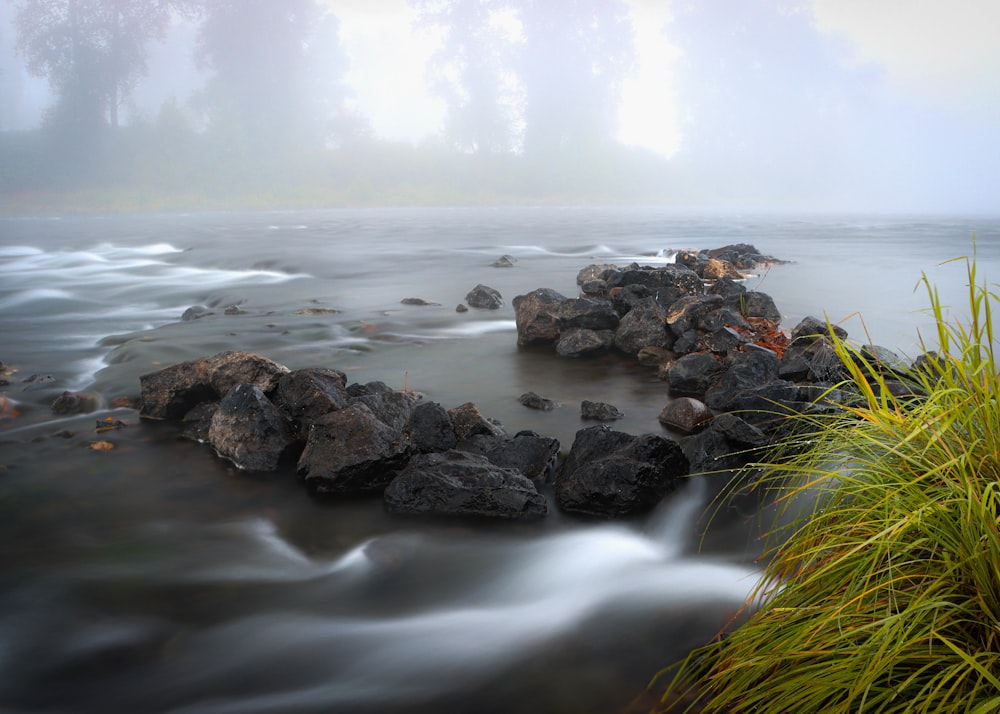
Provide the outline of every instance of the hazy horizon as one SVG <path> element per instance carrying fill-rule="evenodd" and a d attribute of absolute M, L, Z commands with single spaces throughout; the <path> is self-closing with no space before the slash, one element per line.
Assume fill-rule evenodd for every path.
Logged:
<path fill-rule="evenodd" d="M 989 35 L 1000 10 L 986 0 L 917 5 L 891 0 L 874 5 L 851 0 L 755 0 L 735 6 L 678 0 L 655 2 L 631 0 L 625 4 L 633 54 L 617 88 L 613 135 L 619 143 L 661 158 L 672 179 L 663 196 L 667 203 L 773 210 L 833 210 L 997 213 L 1000 205 L 1000 48 Z M 343 53 L 347 65 L 336 68 L 346 89 L 335 111 L 362 121 L 371 140 L 425 148 L 447 140 L 448 104 L 432 80 L 436 53 L 442 46 L 444 32 L 419 18 L 415 0 L 319 0 L 335 19 L 330 35 L 312 41 Z M 176 16 L 163 40 L 149 42 L 148 70 L 122 109 L 122 124 L 155 120 L 165 103 L 174 102 L 194 128 L 205 122 L 195 104 L 213 75 L 194 60 L 197 22 Z M 31 77 L 15 47 L 14 12 L 23 3 L 4 3 L 0 19 L 0 133 L 37 130 L 56 97 L 45 78 Z M 515 76 L 509 65 L 496 70 L 508 93 L 497 103 L 514 114 L 508 152 L 516 156 L 522 137 L 526 75 Z M 490 15 L 491 30 L 516 50 L 524 45 L 523 27 L 516 15 L 499 10 Z"/>

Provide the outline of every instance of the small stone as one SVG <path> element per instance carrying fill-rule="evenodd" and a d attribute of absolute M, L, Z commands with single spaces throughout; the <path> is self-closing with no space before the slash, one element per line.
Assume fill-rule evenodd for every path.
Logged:
<path fill-rule="evenodd" d="M 529 408 L 544 411 L 550 411 L 555 409 L 557 405 L 553 400 L 543 397 L 533 392 L 528 392 L 521 395 L 518 400 L 521 404 Z"/>
<path fill-rule="evenodd" d="M 607 421 L 616 420 L 624 417 L 624 413 L 615 406 L 607 403 L 584 400 L 581 403 L 581 418 L 590 420 Z"/>

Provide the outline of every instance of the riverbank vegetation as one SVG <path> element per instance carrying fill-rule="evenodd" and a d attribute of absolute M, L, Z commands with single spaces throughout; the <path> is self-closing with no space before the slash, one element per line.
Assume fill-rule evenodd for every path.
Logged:
<path fill-rule="evenodd" d="M 747 622 L 660 674 L 651 687 L 666 689 L 657 711 L 728 712 L 991 712 L 1000 709 L 1000 394 L 991 309 L 998 298 L 986 283 L 977 284 L 975 259 L 965 259 L 969 287 L 968 314 L 951 316 L 928 280 L 923 278 L 937 326 L 937 347 L 904 372 L 832 335 L 831 339 L 848 372 L 848 379 L 827 395 L 838 403 L 831 411 L 797 417 L 795 434 L 776 446 L 765 462 L 753 465 L 764 473 L 755 487 L 775 494 L 774 523 L 764 576 L 747 607 L 754 610 Z"/>

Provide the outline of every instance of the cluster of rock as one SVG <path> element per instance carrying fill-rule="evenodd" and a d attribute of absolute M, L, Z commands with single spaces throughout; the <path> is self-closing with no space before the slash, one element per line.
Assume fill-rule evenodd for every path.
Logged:
<path fill-rule="evenodd" d="M 261 355 L 233 351 L 174 365 L 141 377 L 141 417 L 182 421 L 184 435 L 207 443 L 241 469 L 270 472 L 291 466 L 315 495 L 381 494 L 391 512 L 503 518 L 536 518 L 547 513 L 547 493 L 561 510 L 604 517 L 624 517 L 648 511 L 689 474 L 738 470 L 782 432 L 789 415 L 829 408 L 820 398 L 847 375 L 830 339 L 831 328 L 841 338 L 847 333 L 812 317 L 804 319 L 787 336 L 778 330 L 780 314 L 769 295 L 744 288 L 741 271 L 771 261 L 751 246 L 739 245 L 698 253 L 679 253 L 674 264 L 654 266 L 589 265 L 577 275 L 582 295 L 570 298 L 545 287 L 513 299 L 519 345 L 551 345 L 559 355 L 576 357 L 612 348 L 656 367 L 671 397 L 658 419 L 680 438 L 676 440 L 661 434 L 630 435 L 603 425 L 580 429 L 563 459 L 558 440 L 525 430 L 509 437 L 501 424 L 483 416 L 472 402 L 451 409 L 378 382 L 348 384 L 345 373 L 324 367 L 291 370 Z M 583 402 L 581 418 L 609 420 L 623 416 L 613 405 Z M 888 350 L 871 346 L 859 357 L 893 369 L 903 362 Z M 530 391 L 519 398 L 526 407 L 548 411 L 556 404 Z"/>
<path fill-rule="evenodd" d="M 244 352 L 228 352 L 180 363 L 140 377 L 142 418 L 181 421 L 184 435 L 210 444 L 218 454 L 243 470 L 276 471 L 291 465 L 313 493 L 320 495 L 382 494 L 388 510 L 399 513 L 506 518 L 537 518 L 548 512 L 544 492 L 550 485 L 557 505 L 564 510 L 607 517 L 622 516 L 648 510 L 688 472 L 687 460 L 676 443 L 661 435 L 632 436 L 600 426 L 579 431 L 564 462 L 559 463 L 559 440 L 525 430 L 509 437 L 501 424 L 483 416 L 472 402 L 450 409 L 378 382 L 348 384 L 345 373 L 324 367 L 292 370 L 263 356 Z"/>

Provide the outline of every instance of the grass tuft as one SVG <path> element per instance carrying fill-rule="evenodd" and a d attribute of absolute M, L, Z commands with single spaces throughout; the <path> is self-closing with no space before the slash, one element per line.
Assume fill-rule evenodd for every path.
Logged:
<path fill-rule="evenodd" d="M 666 691 L 656 711 L 715 712 L 991 712 L 1000 710 L 1000 379 L 995 358 L 991 308 L 998 296 L 977 282 L 975 257 L 964 259 L 969 288 L 969 314 L 960 319 L 948 316 L 926 274 L 922 279 L 936 324 L 937 352 L 926 352 L 905 374 L 829 332 L 849 378 L 827 394 L 841 396 L 836 408 L 795 416 L 797 428 L 750 469 L 764 471 L 755 488 L 766 489 L 775 505 L 763 576 L 746 607 L 752 611 L 746 623 L 690 654 L 686 660 L 661 672 L 650 687 Z"/>

